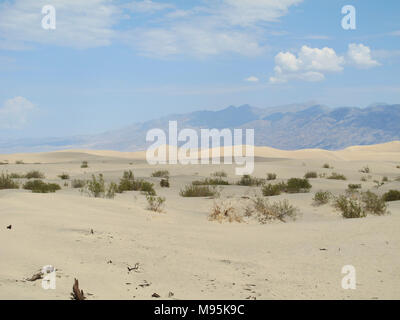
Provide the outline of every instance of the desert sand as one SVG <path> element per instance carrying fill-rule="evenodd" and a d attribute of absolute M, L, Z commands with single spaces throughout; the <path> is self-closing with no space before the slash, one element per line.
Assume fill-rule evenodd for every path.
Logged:
<path fill-rule="evenodd" d="M 208 177 L 217 170 L 225 170 L 231 183 L 241 178 L 234 174 L 235 165 L 174 165 L 152 166 L 146 163 L 144 152 L 128 153 L 109 151 L 69 150 L 49 153 L 0 155 L 0 161 L 8 160 L 9 164 L 0 166 L 0 172 L 24 173 L 30 170 L 39 170 L 46 175 L 45 181 L 60 183 L 62 190 L 47 194 L 36 194 L 26 190 L 0 190 L 0 299 L 69 299 L 74 278 L 78 279 L 88 299 L 156 299 L 151 296 L 156 292 L 162 299 L 400 299 L 400 201 L 388 203 L 390 215 L 380 216 L 369 215 L 362 219 L 344 219 L 331 205 L 313 206 L 312 196 L 319 190 L 328 190 L 336 195 L 343 193 L 349 183 L 361 183 L 364 191 L 369 190 L 381 194 L 391 189 L 400 190 L 400 182 L 395 180 L 400 174 L 400 142 L 391 142 L 383 145 L 354 147 L 339 151 L 312 150 L 284 151 L 257 146 L 254 176 L 265 179 L 267 173 L 277 173 L 278 181 L 294 177 L 303 177 L 308 170 L 328 174 L 333 171 L 344 174 L 348 181 L 329 180 L 324 178 L 311 179 L 312 189 L 310 193 L 279 195 L 270 200 L 288 199 L 302 214 L 296 221 L 267 223 L 263 225 L 254 222 L 242 223 L 220 223 L 208 220 L 208 216 L 215 200 L 208 198 L 184 198 L 179 195 L 180 188 L 194 180 Z M 103 173 L 106 181 L 119 181 L 124 170 L 130 170 L 138 177 L 153 182 L 158 195 L 166 197 L 165 212 L 157 213 L 147 210 L 146 197 L 139 192 L 126 192 L 111 199 L 92 198 L 64 184 L 58 176 L 65 171 L 73 179 L 89 179 L 92 173 Z M 57 268 L 56 290 L 43 290 L 41 280 L 27 281 L 34 273 L 48 264 Z M 242 197 L 261 194 L 260 187 L 247 187 L 230 185 L 222 187 L 220 198 L 241 201 Z M 340 284 L 344 276 L 341 272 L 344 265 L 352 265 L 356 268 L 357 286 L 356 290 L 344 290 Z M 169 169 L 171 188 L 160 188 L 159 179 L 151 177 L 151 173 L 158 169 Z M 358 171 L 368 165 L 371 170 L 370 177 L 366 182 L 359 181 L 364 174 Z M 377 190 L 372 180 L 380 180 L 386 175 L 390 180 Z M 89 168 L 81 168 L 80 163 L 85 160 L 89 162 Z M 321 168 L 327 161 L 334 169 Z M 25 164 L 14 164 L 21 159 Z"/>

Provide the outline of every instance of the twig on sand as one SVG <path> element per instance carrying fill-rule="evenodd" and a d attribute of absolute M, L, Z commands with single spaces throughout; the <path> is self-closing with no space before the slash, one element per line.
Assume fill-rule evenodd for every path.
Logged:
<path fill-rule="evenodd" d="M 36 273 L 31 277 L 26 279 L 26 281 L 30 281 L 32 282 L 43 278 L 43 274 L 42 271 L 40 271 Z"/>
<path fill-rule="evenodd" d="M 74 300 L 85 300 L 86 298 L 83 291 L 79 289 L 79 283 L 77 279 L 75 277 L 74 282 L 74 284 L 72 288 L 71 299 Z"/>

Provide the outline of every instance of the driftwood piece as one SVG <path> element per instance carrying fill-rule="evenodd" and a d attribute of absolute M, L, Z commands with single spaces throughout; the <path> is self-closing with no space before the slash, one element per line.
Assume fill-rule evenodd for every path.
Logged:
<path fill-rule="evenodd" d="M 43 274 L 42 271 L 40 271 L 36 273 L 31 277 L 26 279 L 27 281 L 31 281 L 32 282 L 43 278 Z"/>
<path fill-rule="evenodd" d="M 74 284 L 72 288 L 71 299 L 74 300 L 85 300 L 86 298 L 83 291 L 79 289 L 79 283 L 77 279 L 75 277 L 74 282 Z"/>

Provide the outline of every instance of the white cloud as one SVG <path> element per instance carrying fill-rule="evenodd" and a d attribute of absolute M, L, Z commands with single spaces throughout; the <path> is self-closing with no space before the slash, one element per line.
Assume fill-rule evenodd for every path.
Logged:
<path fill-rule="evenodd" d="M 357 44 L 353 43 L 348 45 L 348 56 L 349 62 L 359 68 L 363 68 L 366 69 L 378 66 L 381 64 L 377 61 L 372 59 L 371 55 L 371 51 L 370 48 L 362 44 Z"/>
<path fill-rule="evenodd" d="M 323 80 L 325 77 L 324 73 L 335 72 L 339 72 L 343 70 L 344 58 L 337 55 L 335 51 L 331 48 L 325 47 L 321 49 L 317 48 L 311 48 L 307 46 L 303 46 L 297 56 L 290 52 L 281 52 L 276 55 L 275 60 L 276 65 L 274 69 L 275 75 L 270 78 L 270 83 L 284 83 L 294 79 L 313 82 Z"/>
<path fill-rule="evenodd" d="M 251 76 L 247 78 L 246 77 L 245 81 L 250 82 L 259 82 L 259 78 L 258 78 L 254 76 Z"/>
<path fill-rule="evenodd" d="M 161 10 L 171 9 L 175 7 L 174 5 L 166 3 L 156 2 L 149 0 L 145 0 L 141 1 L 133 1 L 123 6 L 128 9 L 129 9 L 133 12 L 142 13 L 146 12 L 151 13 L 153 13 L 157 11 L 163 11 Z"/>
<path fill-rule="evenodd" d="M 25 98 L 19 96 L 5 101 L 4 105 L 0 109 L 0 129 L 12 129 L 19 128 L 26 124 L 29 114 L 35 109 L 34 104 Z"/>

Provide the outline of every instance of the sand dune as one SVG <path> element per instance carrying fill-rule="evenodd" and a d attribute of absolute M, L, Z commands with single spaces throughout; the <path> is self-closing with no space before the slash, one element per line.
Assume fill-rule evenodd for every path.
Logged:
<path fill-rule="evenodd" d="M 282 181 L 291 177 L 302 177 L 307 170 L 329 174 L 334 171 L 344 174 L 349 180 L 343 181 L 320 178 L 310 180 L 313 186 L 310 193 L 298 194 L 283 194 L 269 199 L 273 201 L 286 199 L 300 210 L 301 214 L 297 220 L 286 223 L 276 222 L 261 225 L 253 221 L 242 223 L 219 223 L 208 220 L 208 215 L 215 200 L 207 198 L 184 198 L 178 195 L 181 188 L 192 181 L 208 177 L 217 170 L 225 170 L 231 183 L 239 179 L 234 173 L 235 165 L 174 165 L 152 166 L 145 163 L 145 152 L 124 153 L 112 151 L 74 150 L 32 154 L 0 155 L 0 162 L 8 159 L 9 165 L 0 165 L 0 171 L 23 173 L 33 169 L 46 173 L 46 181 L 59 183 L 63 189 L 54 194 L 37 194 L 24 190 L 0 190 L 0 299 L 69 299 L 74 278 L 78 278 L 89 299 L 152 299 L 152 294 L 157 293 L 164 299 L 400 299 L 400 201 L 388 203 L 391 214 L 384 216 L 369 216 L 363 219 L 343 219 L 331 205 L 316 207 L 311 204 L 314 193 L 319 190 L 328 190 L 337 195 L 343 192 L 349 183 L 361 183 L 363 190 L 371 190 L 379 194 L 391 189 L 400 189 L 400 182 L 395 179 L 400 176 L 400 141 L 380 145 L 353 147 L 338 151 L 314 150 L 285 151 L 264 147 L 255 147 L 257 159 L 254 176 L 265 179 L 267 172 L 274 172 Z M 166 197 L 166 206 L 163 214 L 148 211 L 145 196 L 138 192 L 126 192 L 111 199 L 91 198 L 64 184 L 57 176 L 63 172 L 69 173 L 71 179 L 88 179 L 92 173 L 103 173 L 107 182 L 118 181 L 124 170 L 131 169 L 137 178 L 143 178 L 154 183 L 157 194 Z M 256 194 L 260 194 L 260 187 L 246 187 L 231 185 L 222 187 L 220 198 L 234 201 L 239 204 Z M 43 290 L 41 280 L 27 281 L 36 271 L 46 265 L 52 265 L 57 269 L 56 290 Z M 340 286 L 343 276 L 341 272 L 343 265 L 353 265 L 357 271 L 357 290 L 345 290 Z M 160 188 L 158 179 L 150 176 L 155 169 L 170 170 L 170 188 Z M 372 169 L 366 182 L 361 182 L 359 169 L 367 165 Z M 377 190 L 373 180 L 380 180 L 386 175 L 390 180 Z M 82 160 L 89 161 L 89 168 L 80 168 Z M 335 169 L 322 169 L 324 162 L 329 163 Z M 21 160 L 26 164 L 15 164 L 15 160 Z"/>

